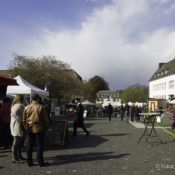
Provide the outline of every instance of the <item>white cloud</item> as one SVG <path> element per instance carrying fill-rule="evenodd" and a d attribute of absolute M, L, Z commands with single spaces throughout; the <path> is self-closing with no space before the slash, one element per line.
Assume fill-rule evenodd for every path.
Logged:
<path fill-rule="evenodd" d="M 151 32 L 143 31 L 139 28 L 146 21 L 145 17 L 152 18 L 150 11 L 154 10 L 149 5 L 147 0 L 121 0 L 123 1 L 113 0 L 113 3 L 99 9 L 98 8 L 94 9 L 93 13 L 87 17 L 85 21 L 83 21 L 81 29 L 77 30 L 68 29 L 63 31 L 53 32 L 46 29 L 42 30 L 38 37 L 29 39 L 26 39 L 21 47 L 16 46 L 16 53 L 35 56 L 44 55 L 55 55 L 60 59 L 72 65 L 72 66 L 85 80 L 97 74 L 103 76 L 109 83 L 112 89 L 123 88 L 129 85 L 137 83 L 142 83 L 146 84 L 148 80 L 157 67 L 158 63 L 163 61 L 167 62 L 174 57 L 175 53 L 174 47 L 175 43 L 175 31 L 164 28 L 157 29 Z"/>

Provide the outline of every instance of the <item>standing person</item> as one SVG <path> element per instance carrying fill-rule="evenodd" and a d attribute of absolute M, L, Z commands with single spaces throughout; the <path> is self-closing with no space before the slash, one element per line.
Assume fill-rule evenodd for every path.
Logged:
<path fill-rule="evenodd" d="M 163 107 L 161 106 L 159 107 L 160 117 L 161 117 L 163 113 Z"/>
<path fill-rule="evenodd" d="M 7 97 L 5 97 L 3 101 L 3 104 L 0 109 L 0 117 L 2 129 L 2 142 L 3 146 L 2 149 L 5 149 L 10 147 L 12 140 L 12 138 L 10 132 L 10 121 L 11 105 L 11 99 Z"/>
<path fill-rule="evenodd" d="M 131 121 L 134 122 L 135 112 L 135 107 L 133 103 L 133 106 L 131 108 Z"/>
<path fill-rule="evenodd" d="M 175 128 L 175 112 L 173 112 L 170 118 L 171 122 L 171 129 L 174 130 Z"/>
<path fill-rule="evenodd" d="M 140 116 L 139 113 L 143 112 L 141 111 L 141 107 L 136 106 L 135 113 L 135 117 L 137 122 L 141 121 L 140 120 Z"/>
<path fill-rule="evenodd" d="M 37 94 L 33 94 L 32 97 L 32 103 L 29 105 L 25 107 L 23 115 L 23 124 L 27 131 L 28 142 L 27 149 L 27 163 L 29 167 L 33 166 L 32 154 L 32 150 L 35 139 L 36 137 L 37 151 L 37 160 L 40 167 L 42 167 L 46 165 L 46 163 L 44 163 L 43 155 L 44 143 L 44 137 L 45 133 L 48 129 L 49 125 L 48 116 L 47 118 L 47 113 L 43 105 L 39 104 L 40 96 Z"/>
<path fill-rule="evenodd" d="M 111 121 L 111 117 L 113 112 L 113 108 L 111 104 L 109 102 L 108 108 L 107 106 L 107 110 L 109 121 Z"/>
<path fill-rule="evenodd" d="M 127 102 L 125 106 L 126 116 L 126 121 L 128 124 L 129 120 L 129 112 L 130 108 Z"/>
<path fill-rule="evenodd" d="M 123 105 L 121 105 L 120 110 L 121 121 L 123 121 L 124 114 L 125 112 L 125 107 L 124 109 Z"/>
<path fill-rule="evenodd" d="M 76 136 L 77 132 L 77 127 L 81 127 L 86 133 L 87 137 L 89 134 L 89 133 L 85 127 L 84 124 L 83 113 L 84 111 L 83 106 L 80 102 L 80 98 L 76 98 L 78 99 L 75 99 L 76 107 L 76 118 L 73 124 L 74 127 L 73 136 Z"/>
<path fill-rule="evenodd" d="M 11 134 L 13 136 L 12 153 L 12 163 L 19 163 L 20 160 L 24 160 L 24 159 L 21 154 L 21 144 L 23 133 L 22 122 L 22 118 L 24 109 L 23 100 L 23 96 L 21 95 L 16 95 L 12 103 L 11 108 L 11 120 L 10 124 Z"/>

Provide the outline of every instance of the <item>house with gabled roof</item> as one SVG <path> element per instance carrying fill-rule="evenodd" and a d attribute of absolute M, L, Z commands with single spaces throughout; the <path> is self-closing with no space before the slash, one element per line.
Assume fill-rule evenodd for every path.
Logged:
<path fill-rule="evenodd" d="M 96 95 L 96 104 L 102 104 L 103 108 L 104 106 L 108 106 L 109 102 L 113 107 L 120 106 L 121 106 L 121 102 L 120 93 L 121 95 L 120 91 L 115 90 L 117 91 L 104 90 L 100 90 L 102 91 L 98 91 Z"/>
<path fill-rule="evenodd" d="M 149 81 L 149 98 L 161 99 L 165 99 L 169 101 L 175 97 L 175 59 L 172 60 L 166 63 L 159 63 L 159 67 L 158 68 L 152 76 Z"/>

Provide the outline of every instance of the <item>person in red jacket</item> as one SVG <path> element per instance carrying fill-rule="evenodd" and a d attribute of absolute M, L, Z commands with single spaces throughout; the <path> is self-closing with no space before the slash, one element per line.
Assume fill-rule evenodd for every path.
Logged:
<path fill-rule="evenodd" d="M 3 101 L 3 104 L 0 109 L 0 119 L 1 123 L 2 135 L 2 145 L 4 149 L 7 148 L 9 148 L 12 142 L 12 137 L 10 133 L 10 120 L 11 106 L 11 102 L 10 98 L 6 97 L 5 97 Z"/>

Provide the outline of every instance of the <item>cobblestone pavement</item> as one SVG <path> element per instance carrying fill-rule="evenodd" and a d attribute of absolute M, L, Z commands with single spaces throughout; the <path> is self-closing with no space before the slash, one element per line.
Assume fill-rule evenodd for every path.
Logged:
<path fill-rule="evenodd" d="M 146 142 L 145 141 L 145 137 L 139 144 L 137 143 L 138 139 L 143 133 L 144 129 L 137 128 L 123 121 L 121 123 L 119 119 L 113 118 L 111 122 L 104 118 L 98 119 L 90 119 L 85 121 L 87 128 L 91 134 L 87 137 L 83 131 L 79 127 L 77 137 L 71 137 L 69 144 L 63 147 L 57 146 L 51 147 L 45 151 L 44 155 L 45 159 L 49 164 L 47 167 L 40 168 L 36 166 L 30 168 L 24 163 L 14 165 L 11 162 L 10 150 L 0 150 L 0 175 L 175 175 L 175 158 L 174 153 L 175 145 L 174 138 L 160 129 L 156 129 L 158 134 L 164 142 L 161 145 L 154 137 L 153 140 L 155 141 L 153 146 Z M 72 134 L 72 123 L 69 123 L 69 133 Z M 37 157 L 34 151 L 33 158 Z M 37 165 L 36 159 L 34 163 Z M 22 154 L 26 157 L 25 153 Z"/>

